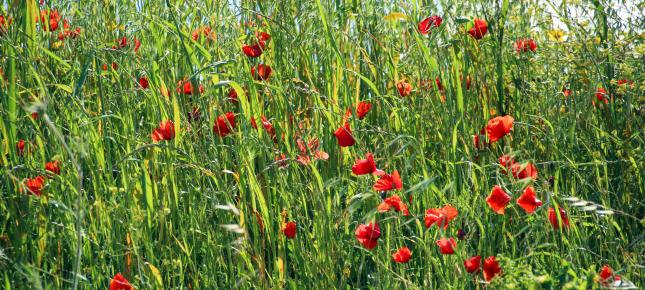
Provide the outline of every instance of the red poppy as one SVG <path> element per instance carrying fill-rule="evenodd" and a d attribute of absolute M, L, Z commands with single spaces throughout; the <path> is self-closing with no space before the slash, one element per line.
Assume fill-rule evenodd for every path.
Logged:
<path fill-rule="evenodd" d="M 569 225 L 569 220 L 566 213 L 562 207 L 559 207 L 559 219 L 556 215 L 555 209 L 553 208 L 549 208 L 548 213 L 548 218 L 554 230 L 555 229 L 559 229 L 560 227 L 560 221 L 561 221 L 564 228 L 569 228 L 570 224 Z"/>
<path fill-rule="evenodd" d="M 525 210 L 525 212 L 530 214 L 534 212 L 536 208 L 542 205 L 542 201 L 536 198 L 536 195 L 533 186 L 528 186 L 524 191 L 522 195 L 516 200 L 517 204 Z"/>
<path fill-rule="evenodd" d="M 366 156 L 366 159 L 356 160 L 355 164 L 352 167 L 352 172 L 356 175 L 374 174 L 379 176 L 384 174 L 385 173 L 381 170 L 377 169 L 372 153 L 366 153 L 365 158 Z"/>
<path fill-rule="evenodd" d="M 472 37 L 478 40 L 484 37 L 488 31 L 488 27 L 487 22 L 483 19 L 475 18 L 473 21 L 473 26 L 468 32 Z"/>
<path fill-rule="evenodd" d="M 137 53 L 140 48 L 141 44 L 141 41 L 135 37 L 133 39 L 135 44 L 134 49 L 134 53 Z"/>
<path fill-rule="evenodd" d="M 500 186 L 496 185 L 493 189 L 490 194 L 486 199 L 487 203 L 492 210 L 496 213 L 504 215 L 505 211 L 505 208 L 509 202 L 510 202 L 511 198 Z"/>
<path fill-rule="evenodd" d="M 464 261 L 464 268 L 465 266 L 467 272 L 470 273 L 476 273 L 480 271 L 481 263 L 481 256 L 474 256 L 470 258 L 469 258 Z"/>
<path fill-rule="evenodd" d="M 21 139 L 16 143 L 16 149 L 18 156 L 23 156 L 24 154 L 25 148 L 25 144 L 26 144 L 25 140 Z"/>
<path fill-rule="evenodd" d="M 437 89 L 441 92 L 443 92 L 443 88 L 442 83 L 440 79 L 440 78 L 437 77 L 435 80 L 435 85 L 436 83 Z"/>
<path fill-rule="evenodd" d="M 191 81 L 187 79 L 183 79 L 178 82 L 178 86 L 176 90 L 178 94 L 192 95 L 193 93 L 193 85 Z M 199 85 L 199 92 L 202 93 L 204 92 L 204 88 L 200 83 Z"/>
<path fill-rule="evenodd" d="M 243 53 L 247 56 L 250 57 L 259 57 L 262 53 L 263 49 L 259 46 L 261 45 L 255 44 L 257 45 L 250 45 L 252 46 L 247 45 L 243 45 L 242 48 Z"/>
<path fill-rule="evenodd" d="M 238 103 L 238 95 L 235 89 L 234 88 L 230 88 L 228 92 L 228 100 L 232 102 L 233 103 Z"/>
<path fill-rule="evenodd" d="M 571 96 L 571 92 L 572 93 L 570 89 L 564 88 L 563 88 L 562 92 L 564 96 L 564 97 L 568 97 Z"/>
<path fill-rule="evenodd" d="M 504 167 L 503 168 L 503 172 L 506 173 L 508 169 L 512 167 L 516 163 L 513 158 L 509 155 L 506 154 L 499 157 L 501 158 L 498 159 L 500 166 Z"/>
<path fill-rule="evenodd" d="M 42 26 L 44 31 L 56 31 L 58 28 L 61 17 L 58 11 L 59 10 L 41 10 L 41 15 L 40 19 L 43 25 Z"/>
<path fill-rule="evenodd" d="M 501 269 L 497 260 L 496 262 L 496 257 L 494 256 L 489 256 L 489 257 L 485 259 L 483 267 L 483 273 L 484 279 L 488 282 L 490 281 L 501 272 Z"/>
<path fill-rule="evenodd" d="M 316 137 L 310 140 L 306 146 L 304 142 L 300 137 L 296 141 L 300 151 L 300 155 L 297 157 L 297 161 L 303 165 L 307 165 L 311 160 L 311 156 L 313 152 L 313 158 L 317 160 L 326 160 L 329 158 L 329 154 L 321 150 L 318 150 L 319 145 L 319 141 Z"/>
<path fill-rule="evenodd" d="M 525 53 L 531 51 L 531 52 L 535 52 L 537 48 L 537 45 L 533 39 L 520 39 L 516 40 L 515 45 L 514 45 L 517 52 L 518 53 Z"/>
<path fill-rule="evenodd" d="M 12 19 L 8 17 L 7 18 L 3 15 L 0 15 L 0 37 L 5 35 L 8 30 L 9 26 L 12 22 Z"/>
<path fill-rule="evenodd" d="M 513 127 L 513 123 L 514 121 L 513 117 L 509 116 L 499 116 L 489 120 L 486 129 L 488 136 L 490 142 L 493 143 L 504 137 L 505 135 L 509 134 Z"/>
<path fill-rule="evenodd" d="M 334 133 L 338 143 L 341 147 L 346 147 L 351 146 L 355 144 L 355 140 L 352 135 L 352 131 L 351 130 L 349 122 L 345 122 L 343 126 L 339 127 Z"/>
<path fill-rule="evenodd" d="M 397 189 L 399 190 L 402 189 L 403 184 L 400 176 L 398 172 L 398 171 L 395 170 L 392 174 L 392 175 L 389 174 L 385 174 L 379 178 L 373 187 L 374 191 L 387 191 Z"/>
<path fill-rule="evenodd" d="M 121 37 L 123 38 L 118 39 L 117 43 L 118 43 L 119 48 L 123 48 L 127 46 L 128 45 L 128 41 L 126 36 Z"/>
<path fill-rule="evenodd" d="M 235 116 L 233 112 L 228 112 L 224 114 L 219 116 L 218 117 L 214 124 L 213 131 L 213 132 L 221 137 L 224 137 L 231 133 L 235 128 Z"/>
<path fill-rule="evenodd" d="M 486 145 L 488 145 L 485 141 L 485 135 L 486 133 L 485 128 L 482 128 L 479 133 L 480 134 L 474 135 L 473 136 L 473 140 L 474 148 L 479 150 L 483 149 Z"/>
<path fill-rule="evenodd" d="M 261 120 L 263 127 L 273 140 L 276 144 L 278 140 L 277 137 L 275 130 L 272 125 L 265 116 L 261 116 Z M 254 117 L 252 117 L 251 120 L 251 126 L 255 129 L 257 129 L 257 124 Z"/>
<path fill-rule="evenodd" d="M 148 89 L 149 87 L 149 82 L 147 78 L 148 77 L 142 77 L 138 79 L 139 85 L 139 86 L 144 89 Z"/>
<path fill-rule="evenodd" d="M 427 18 L 423 20 L 418 23 L 418 30 L 421 34 L 426 35 L 430 33 L 431 33 L 431 29 L 436 28 L 440 26 L 442 22 L 442 18 L 438 16 L 435 15 Z"/>
<path fill-rule="evenodd" d="M 409 210 L 407 206 L 398 195 L 394 195 L 392 196 L 387 198 L 376 208 L 380 212 L 386 212 L 390 210 L 390 209 L 394 209 L 397 212 L 403 212 L 404 217 L 409 215 Z"/>
<path fill-rule="evenodd" d="M 606 98 L 607 92 L 604 88 L 600 87 L 599 87 L 596 92 L 595 95 L 598 101 L 604 101 L 602 100 Z"/>
<path fill-rule="evenodd" d="M 259 64 L 251 68 L 251 75 L 254 79 L 259 81 L 264 80 L 268 80 L 271 74 L 272 70 L 270 66 L 263 64 Z"/>
<path fill-rule="evenodd" d="M 397 263 L 406 263 L 410 260 L 412 256 L 412 253 L 406 246 L 402 247 L 392 254 L 392 256 L 393 260 Z"/>
<path fill-rule="evenodd" d="M 618 275 L 614 275 L 614 271 L 613 270 L 610 266 L 606 264 L 601 269 L 599 273 L 599 277 L 600 277 L 599 281 L 603 286 L 607 287 L 613 281 L 620 281 L 621 277 Z"/>
<path fill-rule="evenodd" d="M 401 97 L 403 97 L 407 96 L 411 93 L 412 89 L 412 85 L 402 80 L 396 84 L 396 86 L 398 91 Z"/>
<path fill-rule="evenodd" d="M 445 230 L 448 226 L 449 222 L 456 218 L 458 214 L 458 210 L 451 205 L 449 204 L 441 208 L 433 208 L 426 210 L 425 217 L 425 223 L 426 229 L 436 224 L 439 228 L 443 227 Z"/>
<path fill-rule="evenodd" d="M 205 27 L 198 28 L 193 31 L 191 35 L 191 38 L 195 41 L 197 41 L 199 38 L 200 34 L 210 40 L 214 40 L 214 36 L 215 35 L 211 34 L 212 30 L 210 26 L 203 26 Z"/>
<path fill-rule="evenodd" d="M 117 70 L 118 68 L 118 64 L 116 62 L 112 62 L 111 67 L 113 70 Z"/>
<path fill-rule="evenodd" d="M 30 192 L 37 196 L 41 196 L 44 183 L 46 179 L 44 176 L 38 176 L 34 178 L 30 178 L 26 179 L 24 183 Z"/>
<path fill-rule="evenodd" d="M 161 140 L 166 140 L 168 141 L 174 139 L 175 135 L 175 129 L 174 122 L 171 120 L 167 120 L 159 123 L 159 127 L 153 130 L 152 134 L 152 138 L 154 142 L 163 141 Z"/>
<path fill-rule="evenodd" d="M 534 180 L 536 180 L 538 176 L 538 172 L 536 167 L 532 163 L 528 163 L 523 169 L 521 164 L 514 163 L 511 165 L 511 169 L 513 176 L 517 179 L 521 179 L 530 178 Z"/>
<path fill-rule="evenodd" d="M 446 238 L 441 238 L 440 240 L 436 241 L 436 243 L 439 247 L 441 254 L 455 254 L 456 242 L 452 237 L 448 239 Z"/>
<path fill-rule="evenodd" d="M 121 273 L 117 273 L 113 278 L 110 283 L 109 290 L 134 290 L 134 287 L 130 284 L 126 278 L 121 275 Z"/>
<path fill-rule="evenodd" d="M 39 115 L 38 112 L 32 112 L 31 114 L 31 118 L 35 120 L 38 119 Z"/>
<path fill-rule="evenodd" d="M 45 170 L 56 174 L 59 175 L 61 171 L 60 166 L 60 162 L 58 161 L 50 161 L 52 162 L 47 162 L 45 165 Z"/>
<path fill-rule="evenodd" d="M 363 224 L 359 225 L 355 231 L 355 235 L 357 240 L 367 249 L 372 249 L 376 247 L 378 243 L 378 240 L 381 235 L 381 231 L 378 223 L 374 222 L 374 223 Z"/>
<path fill-rule="evenodd" d="M 471 86 L 471 80 L 470 76 L 467 76 L 466 79 L 466 90 L 469 90 Z M 460 75 L 460 81 L 464 82 L 463 81 L 463 75 Z"/>
<path fill-rule="evenodd" d="M 372 104 L 368 102 L 362 101 L 358 104 L 356 111 L 358 116 L 359 121 L 360 119 L 361 121 L 370 110 L 372 106 Z"/>
<path fill-rule="evenodd" d="M 290 239 L 292 239 L 296 236 L 297 228 L 296 223 L 292 221 L 285 223 L 282 227 L 282 231 L 285 236 Z"/>
<path fill-rule="evenodd" d="M 277 164 L 280 169 L 283 169 L 287 167 L 288 166 L 287 159 L 286 155 L 284 154 L 280 154 L 274 158 L 275 163 Z"/>

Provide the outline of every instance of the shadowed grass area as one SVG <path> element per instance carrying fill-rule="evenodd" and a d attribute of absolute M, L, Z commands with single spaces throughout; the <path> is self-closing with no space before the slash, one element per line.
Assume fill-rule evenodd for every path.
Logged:
<path fill-rule="evenodd" d="M 636 289 L 643 285 L 644 139 L 645 101 L 643 3 L 616 1 L 425 1 L 194 1 L 36 1 L 0 1 L 0 67 L 3 77 L 0 86 L 0 283 L 6 289 L 106 289 L 118 272 L 136 289 L 314 288 L 441 289 L 588 289 L 609 286 L 618 289 Z M 429 226 L 426 210 L 451 204 L 459 213 L 447 226 Z M 372 152 L 377 166 L 389 175 L 355 175 L 351 166 Z M 497 184 L 511 198 L 503 215 L 493 212 L 486 199 Z M 378 245 L 369 250 L 356 229 L 367 223 L 379 223 Z M 512 129 L 494 142 L 489 119 L 512 115 Z M 373 190 L 374 184 L 396 171 L 401 175 L 403 188 L 385 192 Z M 516 202 L 529 185 L 541 203 L 531 215 Z M 467 273 L 463 260 L 481 255 L 484 273 Z M 407 207 L 410 214 L 376 209 L 395 194 L 401 199 L 393 208 Z M 502 271 L 490 281 L 486 281 L 488 256 L 495 256 Z M 442 254 L 436 242 L 444 237 L 456 240 L 454 255 Z M 395 263 L 391 255 L 405 245 L 413 254 L 408 263 Z M 599 271 L 608 264 L 619 277 L 600 282 Z M 443 19 L 425 32 L 419 22 L 435 14 Z M 348 133 L 356 141 L 353 146 L 339 147 L 339 136 Z M 290 221 L 296 222 L 296 237 L 288 238 L 283 228 Z M 362 119 L 356 109 L 361 101 L 373 105 Z M 475 19 L 486 20 L 486 32 L 479 40 L 473 36 L 482 32 Z M 516 164 L 505 166 L 499 157 L 510 154 Z M 352 132 L 338 128 L 348 124 Z"/>

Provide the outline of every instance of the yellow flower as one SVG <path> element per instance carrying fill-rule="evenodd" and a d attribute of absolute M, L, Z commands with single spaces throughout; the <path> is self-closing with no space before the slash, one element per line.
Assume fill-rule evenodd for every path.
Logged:
<path fill-rule="evenodd" d="M 547 33 L 549 40 L 556 42 L 561 42 L 565 41 L 566 37 L 565 38 L 566 34 L 564 31 L 557 29 L 553 29 L 555 30 L 548 30 Z"/>
<path fill-rule="evenodd" d="M 393 12 L 389 14 L 385 16 L 384 15 L 384 20 L 394 21 L 399 20 L 404 20 L 408 17 L 403 13 L 399 12 Z"/>

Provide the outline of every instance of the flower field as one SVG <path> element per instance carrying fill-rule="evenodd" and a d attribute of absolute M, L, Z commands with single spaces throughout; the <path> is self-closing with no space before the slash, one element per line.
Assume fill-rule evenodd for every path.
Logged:
<path fill-rule="evenodd" d="M 634 0 L 363 1 L 295 0 L 271 1 L 122 0 L 70 1 L 4 0 L 0 6 L 0 283 L 2 289 L 603 289 L 638 289 L 644 285 L 645 229 L 645 2 Z"/>

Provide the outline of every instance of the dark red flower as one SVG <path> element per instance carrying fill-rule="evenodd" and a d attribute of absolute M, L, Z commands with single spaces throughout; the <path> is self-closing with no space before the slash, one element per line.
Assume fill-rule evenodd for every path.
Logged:
<path fill-rule="evenodd" d="M 493 189 L 490 194 L 486 199 L 487 203 L 492 210 L 496 213 L 504 215 L 505 211 L 505 208 L 509 202 L 510 202 L 511 198 L 500 186 L 496 185 Z"/>
<path fill-rule="evenodd" d="M 339 127 L 334 133 L 339 145 L 342 147 L 346 147 L 351 146 L 355 144 L 355 140 L 352 135 L 352 131 L 351 130 L 349 122 L 345 122 L 343 126 Z"/>
<path fill-rule="evenodd" d="M 474 256 L 470 258 L 469 258 L 464 261 L 464 268 L 465 266 L 467 272 L 470 273 L 476 273 L 480 271 L 481 263 L 481 256 Z"/>
<path fill-rule="evenodd" d="M 152 138 L 154 142 L 163 141 L 161 140 L 166 140 L 168 141 L 174 139 L 175 135 L 175 129 L 174 122 L 171 120 L 167 120 L 159 123 L 159 127 L 153 130 L 152 134 Z"/>
<path fill-rule="evenodd" d="M 559 219 L 557 215 L 554 208 L 549 208 L 548 213 L 548 218 L 554 230 L 555 229 L 560 229 L 560 220 L 563 227 L 564 228 L 569 228 L 570 224 L 569 225 L 569 220 L 566 213 L 562 207 L 559 207 Z"/>
<path fill-rule="evenodd" d="M 237 92 L 234 88 L 230 88 L 228 92 L 228 100 L 232 102 L 233 103 L 238 103 L 238 96 Z"/>
<path fill-rule="evenodd" d="M 450 221 L 457 217 L 458 213 L 457 209 L 452 206 L 453 205 L 448 204 L 441 208 L 433 208 L 426 210 L 425 217 L 425 223 L 426 229 L 436 224 L 439 228 L 443 227 L 445 229 L 447 228 Z"/>
<path fill-rule="evenodd" d="M 377 210 L 380 212 L 386 212 L 390 210 L 390 209 L 394 209 L 397 212 L 403 212 L 404 217 L 409 215 L 409 210 L 407 206 L 398 195 L 394 195 L 392 196 L 387 198 L 378 206 Z"/>
<path fill-rule="evenodd" d="M 215 122 L 213 129 L 213 132 L 221 137 L 224 137 L 231 133 L 235 128 L 235 116 L 233 112 L 227 112 L 227 113 L 219 116 Z"/>
<path fill-rule="evenodd" d="M 139 86 L 144 89 L 148 89 L 149 87 L 149 82 L 147 78 L 148 77 L 140 77 L 138 81 L 139 82 Z"/>
<path fill-rule="evenodd" d="M 603 286 L 608 287 L 610 283 L 616 281 L 620 281 L 621 277 L 618 275 L 614 275 L 614 272 L 612 268 L 608 265 L 604 265 L 601 269 L 599 273 L 599 277 L 600 277 L 599 281 Z"/>
<path fill-rule="evenodd" d="M 437 89 L 441 92 L 443 92 L 443 88 L 441 80 L 438 76 L 435 80 L 435 85 L 436 83 Z"/>
<path fill-rule="evenodd" d="M 377 169 L 372 153 L 366 153 L 365 158 L 366 156 L 366 159 L 356 160 L 355 164 L 352 167 L 352 172 L 356 175 L 362 175 L 375 173 L 373 174 L 377 175 L 382 175 L 385 173 L 381 170 Z"/>
<path fill-rule="evenodd" d="M 525 53 L 531 51 L 531 52 L 535 52 L 537 48 L 537 46 L 534 40 L 532 39 L 520 39 L 516 40 L 515 45 L 514 45 L 517 52 L 518 53 Z"/>
<path fill-rule="evenodd" d="M 263 50 L 258 44 L 254 44 L 256 45 L 244 45 L 242 46 L 242 50 L 245 55 L 249 57 L 258 57 L 262 54 Z"/>
<path fill-rule="evenodd" d="M 37 196 L 41 196 L 44 183 L 46 179 L 44 176 L 38 176 L 34 178 L 30 178 L 26 179 L 24 183 L 30 192 Z"/>
<path fill-rule="evenodd" d="M 41 10 L 41 15 L 40 20 L 42 24 L 42 27 L 44 31 L 56 31 L 58 28 L 61 17 L 58 11 L 59 10 L 53 9 L 55 10 Z"/>
<path fill-rule="evenodd" d="M 392 254 L 392 256 L 393 260 L 397 263 L 406 263 L 410 260 L 412 256 L 412 253 L 406 246 L 402 247 Z"/>
<path fill-rule="evenodd" d="M 398 171 L 395 170 L 392 174 L 393 175 L 387 174 L 386 174 L 380 177 L 372 188 L 376 191 L 387 191 L 397 189 L 399 190 L 402 189 L 403 184 L 400 176 L 398 172 Z"/>
<path fill-rule="evenodd" d="M 411 93 L 412 89 L 412 85 L 402 80 L 396 84 L 396 86 L 398 91 L 401 97 L 403 97 L 407 96 Z"/>
<path fill-rule="evenodd" d="M 188 121 L 191 122 L 196 122 L 200 120 L 201 118 L 201 112 L 199 107 L 195 106 L 194 106 L 188 114 Z"/>
<path fill-rule="evenodd" d="M 522 195 L 516 201 L 519 206 L 523 208 L 525 212 L 530 214 L 534 212 L 536 208 L 542 205 L 542 201 L 536 198 L 536 195 L 533 186 L 528 186 L 524 191 Z"/>
<path fill-rule="evenodd" d="M 441 254 L 455 254 L 456 242 L 452 237 L 448 239 L 446 238 L 441 238 L 440 240 L 436 241 L 436 243 L 439 247 Z"/>
<path fill-rule="evenodd" d="M 259 81 L 264 80 L 268 80 L 271 74 L 272 70 L 270 66 L 263 64 L 259 64 L 251 68 L 251 75 L 254 79 Z"/>
<path fill-rule="evenodd" d="M 468 32 L 472 37 L 478 40 L 484 37 L 488 31 L 488 27 L 487 22 L 483 19 L 475 18 L 473 21 L 473 26 Z"/>
<path fill-rule="evenodd" d="M 282 227 L 282 231 L 285 236 L 290 239 L 292 239 L 296 236 L 297 228 L 296 223 L 292 221 L 285 223 Z"/>
<path fill-rule="evenodd" d="M 442 18 L 438 16 L 432 16 L 423 20 L 418 23 L 418 30 L 421 34 L 426 35 L 430 33 L 433 28 L 438 28 L 441 24 L 442 22 Z"/>
<path fill-rule="evenodd" d="M 261 120 L 263 127 L 268 134 L 270 135 L 273 140 L 276 144 L 278 140 L 277 137 L 275 130 L 272 125 L 265 116 L 261 116 Z M 255 120 L 252 116 L 251 120 L 253 128 L 257 129 L 257 123 L 256 125 Z"/>
<path fill-rule="evenodd" d="M 362 101 L 358 104 L 356 111 L 358 116 L 359 121 L 360 119 L 361 121 L 370 110 L 372 106 L 372 104 L 368 102 Z"/>
<path fill-rule="evenodd" d="M 17 155 L 19 156 L 23 156 L 24 154 L 25 148 L 25 144 L 26 144 L 25 140 L 21 139 L 18 142 L 17 140 L 16 147 Z"/>
<path fill-rule="evenodd" d="M 490 142 L 493 143 L 504 137 L 505 135 L 509 134 L 513 127 L 513 123 L 514 121 L 513 117 L 509 116 L 499 116 L 489 120 L 486 129 L 488 136 Z"/>
<path fill-rule="evenodd" d="M 376 247 L 378 243 L 378 240 L 381 235 L 381 231 L 378 223 L 374 222 L 374 223 L 363 224 L 359 225 L 355 231 L 355 235 L 357 240 L 367 249 L 372 249 Z"/>
<path fill-rule="evenodd" d="M 126 36 L 121 37 L 123 38 L 118 39 L 117 43 L 118 43 L 119 48 L 123 48 L 127 46 L 128 45 L 128 41 Z"/>
<path fill-rule="evenodd" d="M 56 174 L 59 175 L 61 171 L 60 166 L 60 162 L 58 161 L 50 161 L 45 164 L 45 170 Z"/>
<path fill-rule="evenodd" d="M 489 257 L 485 259 L 483 267 L 483 273 L 484 279 L 488 282 L 490 281 L 501 272 L 501 269 L 497 260 L 496 262 L 496 257 L 494 256 L 489 256 Z"/>
<path fill-rule="evenodd" d="M 122 273 L 117 273 L 113 278 L 110 283 L 109 290 L 134 290 L 134 288 L 128 281 L 125 277 L 120 274 Z"/>

